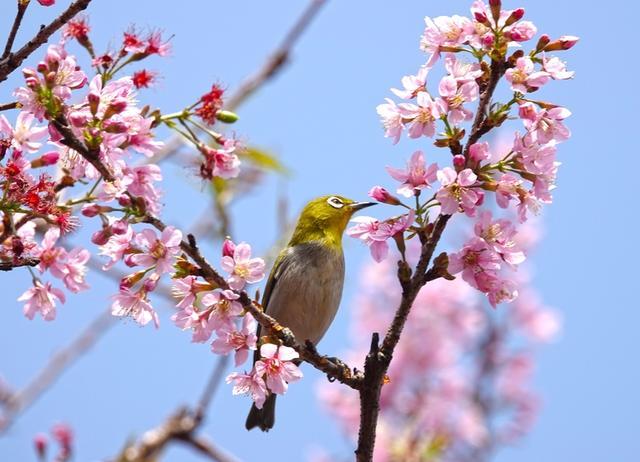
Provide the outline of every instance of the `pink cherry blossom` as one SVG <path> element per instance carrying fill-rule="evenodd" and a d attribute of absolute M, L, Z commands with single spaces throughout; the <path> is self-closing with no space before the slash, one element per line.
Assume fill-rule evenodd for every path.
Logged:
<path fill-rule="evenodd" d="M 268 343 L 261 345 L 260 352 L 261 359 L 255 363 L 255 374 L 260 377 L 264 376 L 267 387 L 275 394 L 282 394 L 286 393 L 288 387 L 288 383 L 295 382 L 304 376 L 293 360 L 300 356 L 294 349 L 284 346 L 279 346 Z"/>
<path fill-rule="evenodd" d="M 526 56 L 517 59 L 515 67 L 508 69 L 505 73 L 505 78 L 511 84 L 510 86 L 513 91 L 517 91 L 523 93 L 539 88 L 549 81 L 550 77 L 549 73 L 545 71 L 535 71 L 533 62 L 530 57 Z"/>
<path fill-rule="evenodd" d="M 204 291 L 211 289 L 210 285 L 199 281 L 197 277 L 190 275 L 183 278 L 176 278 L 172 280 L 172 295 L 176 298 L 181 300 L 176 305 L 177 307 L 182 309 L 193 305 L 198 294 Z"/>
<path fill-rule="evenodd" d="M 474 81 L 482 75 L 482 71 L 478 63 L 470 63 L 457 59 L 456 55 L 452 53 L 448 53 L 446 56 L 444 61 L 446 70 L 450 76 L 454 78 L 460 85 L 468 82 Z"/>
<path fill-rule="evenodd" d="M 180 252 L 180 245 L 182 241 L 182 232 L 169 225 L 162 232 L 159 239 L 154 230 L 148 228 L 135 235 L 134 239 L 134 243 L 142 248 L 141 252 L 131 256 L 131 260 L 134 264 L 149 267 L 155 267 L 155 271 L 159 274 L 166 273 L 172 271 L 175 258 Z"/>
<path fill-rule="evenodd" d="M 388 103 L 378 105 L 376 109 L 379 116 L 380 116 L 385 132 L 385 136 L 392 139 L 393 144 L 397 144 L 404 128 L 401 111 L 394 101 L 388 98 L 384 98 Z"/>
<path fill-rule="evenodd" d="M 477 182 L 477 175 L 470 169 L 465 169 L 458 173 L 450 167 L 446 167 L 436 173 L 441 184 L 441 188 L 436 195 L 436 199 L 440 202 L 441 208 L 441 213 L 451 215 L 458 212 L 460 208 L 469 216 L 474 216 L 475 209 L 480 197 L 471 187 Z"/>
<path fill-rule="evenodd" d="M 374 218 L 365 216 L 360 216 L 354 217 L 351 221 L 357 224 L 346 230 L 347 235 L 362 240 L 365 245 L 369 246 L 371 254 L 374 260 L 378 262 L 382 261 L 388 254 L 389 248 L 387 241 L 390 238 L 405 231 L 413 223 L 415 216 L 415 212 L 411 209 L 408 214 L 386 220 L 382 222 Z"/>
<path fill-rule="evenodd" d="M 460 85 L 455 77 L 449 75 L 442 78 L 439 85 L 439 94 L 441 95 L 443 104 L 442 113 L 448 113 L 450 123 L 456 125 L 465 120 L 470 120 L 473 116 L 473 112 L 463 107 L 464 103 L 476 100 L 478 98 L 479 90 L 477 83 L 474 81 L 469 81 Z"/>
<path fill-rule="evenodd" d="M 100 255 L 106 255 L 111 259 L 102 266 L 103 270 L 108 270 L 119 261 L 123 258 L 123 257 L 131 248 L 134 233 L 132 228 L 128 225 L 127 226 L 124 233 L 111 235 L 106 243 L 100 247 Z"/>
<path fill-rule="evenodd" d="M 528 21 L 519 21 L 514 24 L 506 28 L 504 32 L 505 37 L 515 42 L 522 42 L 530 40 L 537 32 L 537 28 L 532 22 Z"/>
<path fill-rule="evenodd" d="M 544 144 L 540 144 L 531 140 L 530 137 L 524 137 L 516 136 L 514 142 L 513 149 L 517 154 L 519 159 L 522 163 L 524 168 L 527 172 L 545 177 L 554 177 L 559 164 L 556 160 L 556 154 L 557 148 L 554 140 Z"/>
<path fill-rule="evenodd" d="M 487 142 L 476 143 L 472 144 L 469 148 L 469 158 L 473 161 L 479 164 L 483 161 L 490 159 L 491 156 L 489 152 L 489 146 Z"/>
<path fill-rule="evenodd" d="M 401 90 L 393 88 L 391 90 L 397 97 L 404 99 L 411 99 L 417 96 L 418 92 L 425 91 L 426 80 L 429 70 L 426 66 L 422 66 L 416 75 L 412 75 L 404 76 L 401 81 L 405 90 Z"/>
<path fill-rule="evenodd" d="M 223 256 L 221 264 L 223 270 L 231 274 L 228 280 L 229 286 L 235 290 L 242 290 L 247 283 L 254 283 L 258 282 L 264 278 L 265 263 L 263 259 L 259 258 L 251 258 L 251 246 L 245 242 L 242 242 L 235 247 L 233 257 L 229 256 Z"/>
<path fill-rule="evenodd" d="M 422 50 L 432 54 L 427 65 L 431 68 L 439 56 L 439 54 L 442 46 L 452 47 L 456 47 L 461 45 L 468 41 L 475 31 L 474 26 L 469 18 L 454 15 L 453 17 L 441 16 L 433 18 L 425 17 L 426 28 L 421 39 L 420 46 Z"/>
<path fill-rule="evenodd" d="M 561 122 L 572 114 L 568 109 L 561 107 L 555 107 L 550 109 L 543 109 L 538 112 L 535 112 L 535 116 L 531 117 L 523 118 L 523 123 L 528 130 L 531 140 L 543 144 L 553 140 L 557 142 L 568 140 L 571 134 L 568 128 Z"/>
<path fill-rule="evenodd" d="M 387 172 L 396 180 L 403 183 L 397 190 L 398 193 L 406 197 L 411 197 L 418 194 L 423 189 L 429 187 L 436 179 L 436 173 L 438 169 L 437 164 L 433 163 L 427 167 L 425 161 L 423 152 L 419 150 L 414 152 L 407 164 L 407 168 L 404 170 L 395 168 L 388 166 L 386 168 Z"/>
<path fill-rule="evenodd" d="M 252 374 L 233 372 L 227 376 L 226 380 L 227 384 L 234 383 L 233 392 L 232 390 L 233 395 L 249 395 L 258 409 L 262 409 L 268 393 L 267 387 L 262 377 L 257 374 Z"/>
<path fill-rule="evenodd" d="M 402 119 L 408 119 L 405 123 L 409 124 L 408 135 L 411 138 L 419 138 L 422 136 L 432 137 L 435 133 L 435 122 L 441 115 L 441 111 L 438 105 L 427 92 L 419 92 L 416 99 L 417 104 L 409 103 L 401 103 L 399 106 L 402 117 Z"/>
<path fill-rule="evenodd" d="M 487 274 L 494 275 L 500 268 L 501 256 L 491 248 L 484 239 L 473 237 L 459 252 L 449 254 L 449 272 L 454 275 L 462 271 L 462 278 L 473 287 L 483 291 L 487 288 L 486 284 L 488 281 L 484 279 Z"/>
<path fill-rule="evenodd" d="M 205 145 L 201 146 L 200 150 L 203 154 L 205 158 L 205 162 L 201 165 L 201 174 L 203 178 L 208 179 L 215 177 L 226 179 L 234 178 L 239 175 L 241 162 L 235 153 L 236 145 L 233 140 L 227 140 L 223 146 L 215 149 Z"/>
<path fill-rule="evenodd" d="M 242 304 L 237 301 L 240 296 L 231 290 L 217 289 L 213 291 L 205 294 L 202 298 L 202 304 L 205 308 L 207 314 L 208 328 L 217 331 L 223 329 L 229 330 L 234 328 L 235 322 L 238 316 L 242 314 L 243 310 Z"/>
<path fill-rule="evenodd" d="M 254 318 L 249 314 L 247 314 L 243 317 L 241 330 L 231 329 L 224 327 L 218 331 L 218 338 L 212 342 L 211 347 L 212 352 L 225 355 L 235 350 L 235 365 L 236 367 L 244 363 L 247 359 L 250 350 L 256 350 L 257 339 L 256 332 L 256 328 L 257 324 Z"/>
<path fill-rule="evenodd" d="M 34 117 L 31 112 L 21 111 L 16 120 L 15 130 L 4 115 L 0 115 L 0 139 L 3 138 L 10 140 L 12 147 L 19 151 L 24 151 L 32 153 L 37 151 L 43 144 L 36 141 L 42 139 L 47 133 L 47 127 L 31 127 Z"/>
<path fill-rule="evenodd" d="M 64 261 L 66 257 L 66 252 L 64 248 L 55 245 L 60 235 L 60 228 L 52 227 L 46 231 L 40 247 L 36 255 L 40 260 L 38 267 L 39 271 L 43 274 L 46 270 L 50 270 L 53 275 L 57 277 L 63 277 L 64 273 Z"/>
<path fill-rule="evenodd" d="M 89 287 L 85 280 L 85 275 L 87 271 L 86 265 L 90 258 L 90 253 L 87 249 L 79 248 L 75 248 L 67 253 L 64 264 L 62 280 L 68 290 L 75 293 L 85 290 Z"/>
<path fill-rule="evenodd" d="M 494 251 L 500 255 L 505 262 L 511 265 L 516 265 L 520 264 L 525 260 L 525 256 L 524 252 L 520 250 L 516 242 L 515 237 L 517 233 L 514 225 L 511 221 L 504 219 L 493 220 L 491 211 L 486 210 L 481 212 L 475 224 L 474 229 L 475 234 L 486 242 Z"/>
<path fill-rule="evenodd" d="M 162 180 L 162 174 L 159 166 L 151 164 L 135 167 L 125 167 L 122 172 L 125 178 L 127 176 L 126 184 L 126 188 L 128 192 L 137 197 L 144 199 L 149 211 L 153 213 L 158 213 L 160 209 L 160 202 L 161 194 L 159 190 L 154 186 L 153 182 L 158 182 Z"/>
<path fill-rule="evenodd" d="M 387 190 L 381 186 L 375 186 L 368 192 L 368 196 L 379 202 L 388 204 L 393 205 L 398 205 L 401 203 L 399 199 L 394 196 Z"/>
<path fill-rule="evenodd" d="M 547 58 L 545 54 L 543 54 L 543 68 L 553 79 L 558 80 L 572 79 L 575 73 L 576 72 L 571 71 L 567 71 L 565 63 L 556 57 Z"/>
<path fill-rule="evenodd" d="M 26 302 L 23 311 L 25 315 L 28 319 L 33 319 L 35 315 L 38 311 L 45 321 L 50 321 L 55 319 L 56 315 L 56 299 L 62 303 L 66 302 L 64 293 L 60 290 L 51 286 L 48 282 L 43 285 L 40 281 L 35 281 L 34 286 L 22 294 L 17 300 Z"/>
<path fill-rule="evenodd" d="M 519 196 L 523 190 L 522 186 L 522 181 L 514 175 L 510 173 L 504 173 L 498 180 L 495 193 L 496 201 L 499 207 L 503 208 L 507 208 L 511 200 L 519 197 Z"/>
<path fill-rule="evenodd" d="M 128 288 L 121 288 L 120 292 L 113 297 L 113 302 L 111 308 L 111 312 L 113 316 L 124 317 L 131 317 L 139 324 L 143 326 L 153 321 L 157 329 L 159 326 L 159 319 L 157 314 L 149 302 L 145 290 L 139 290 L 135 292 Z"/>

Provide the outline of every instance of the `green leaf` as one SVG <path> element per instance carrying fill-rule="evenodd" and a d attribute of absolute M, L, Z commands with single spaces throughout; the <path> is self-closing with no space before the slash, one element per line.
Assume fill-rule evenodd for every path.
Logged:
<path fill-rule="evenodd" d="M 255 147 L 248 147 L 240 153 L 240 156 L 257 166 L 265 170 L 270 170 L 285 175 L 290 175 L 290 171 L 273 155 L 262 149 Z"/>

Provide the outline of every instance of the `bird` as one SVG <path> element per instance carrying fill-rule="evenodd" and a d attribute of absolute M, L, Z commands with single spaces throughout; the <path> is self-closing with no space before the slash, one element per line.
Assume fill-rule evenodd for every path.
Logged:
<path fill-rule="evenodd" d="M 307 203 L 300 215 L 290 241 L 277 257 L 266 284 L 262 301 L 262 305 L 266 313 L 275 318 L 279 324 L 290 329 L 300 344 L 310 340 L 315 346 L 321 340 L 335 317 L 342 296 L 345 268 L 342 246 L 342 237 L 347 225 L 353 214 L 359 210 L 377 204 L 373 202 L 359 202 L 337 195 L 329 195 L 316 198 Z M 247 431 L 257 427 L 264 431 L 268 431 L 274 426 L 276 394 L 270 393 L 261 410 L 253 404 L 246 420 Z M 254 355 L 254 363 L 260 359 L 258 351 Z M 256 334 L 260 340 L 260 325 Z"/>

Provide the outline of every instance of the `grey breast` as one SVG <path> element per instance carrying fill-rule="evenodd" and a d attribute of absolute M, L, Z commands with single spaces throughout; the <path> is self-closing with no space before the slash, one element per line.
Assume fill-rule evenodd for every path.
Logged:
<path fill-rule="evenodd" d="M 327 248 L 317 243 L 306 243 L 290 247 L 281 262 L 267 308 L 267 312 L 278 320 L 280 324 L 291 329 L 298 341 L 311 340 L 315 345 L 323 337 L 334 318 L 341 300 L 344 280 L 344 258 L 342 252 Z"/>

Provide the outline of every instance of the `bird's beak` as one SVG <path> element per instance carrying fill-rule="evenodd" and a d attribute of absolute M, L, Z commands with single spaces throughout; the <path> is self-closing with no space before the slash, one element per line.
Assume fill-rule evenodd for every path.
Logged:
<path fill-rule="evenodd" d="M 349 206 L 354 212 L 362 209 L 378 204 L 375 202 L 356 202 L 349 205 Z"/>

